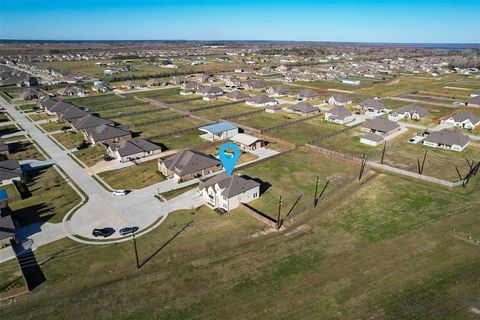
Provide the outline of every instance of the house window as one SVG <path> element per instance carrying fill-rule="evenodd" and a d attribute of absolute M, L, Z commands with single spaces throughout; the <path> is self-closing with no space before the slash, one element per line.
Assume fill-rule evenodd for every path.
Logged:
<path fill-rule="evenodd" d="M 255 193 L 253 194 L 253 198 L 255 198 L 259 195 L 256 193 Z"/>

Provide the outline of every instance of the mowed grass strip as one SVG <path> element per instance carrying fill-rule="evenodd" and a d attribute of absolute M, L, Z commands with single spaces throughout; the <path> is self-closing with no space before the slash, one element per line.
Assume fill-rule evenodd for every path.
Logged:
<path fill-rule="evenodd" d="M 321 116 L 302 122 L 292 124 L 282 128 L 267 132 L 266 134 L 279 138 L 298 145 L 303 145 L 308 142 L 312 140 L 329 134 L 338 130 L 340 130 L 345 127 L 340 125 L 331 123 L 324 121 L 322 116 Z"/>
<path fill-rule="evenodd" d="M 82 134 L 74 132 L 75 131 L 67 131 L 69 132 L 51 134 L 59 143 L 65 147 L 65 148 L 70 149 L 74 148 L 83 141 L 84 141 L 84 137 Z"/>
<path fill-rule="evenodd" d="M 104 148 L 99 146 L 94 146 L 96 147 L 91 147 L 83 149 L 73 152 L 74 155 L 79 159 L 88 167 L 90 167 L 94 165 L 103 160 L 106 154 L 106 152 Z"/>
<path fill-rule="evenodd" d="M 165 180 L 165 178 L 158 170 L 158 162 L 157 159 L 145 162 L 136 165 L 132 165 L 121 169 L 102 172 L 98 175 L 114 189 L 140 189 Z"/>
<path fill-rule="evenodd" d="M 137 133 L 139 133 L 142 137 L 146 138 L 157 135 L 161 134 L 165 134 L 173 132 L 184 129 L 192 128 L 208 124 L 203 121 L 188 117 L 187 118 L 175 119 L 152 124 L 136 126 L 132 130 Z M 193 130 L 199 134 L 199 131 Z"/>

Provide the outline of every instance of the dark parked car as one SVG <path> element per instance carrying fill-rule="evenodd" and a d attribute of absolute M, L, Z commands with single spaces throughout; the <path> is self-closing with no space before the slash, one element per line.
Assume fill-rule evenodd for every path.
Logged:
<path fill-rule="evenodd" d="M 78 145 L 76 147 L 77 150 L 79 150 L 87 148 L 90 146 L 90 143 L 89 143 L 85 141 L 82 142 Z"/>
<path fill-rule="evenodd" d="M 134 233 L 139 230 L 139 227 L 135 227 L 137 226 L 133 227 L 127 227 L 120 229 L 121 230 L 119 232 L 121 236 L 129 234 Z"/>
<path fill-rule="evenodd" d="M 115 159 L 116 158 L 107 155 L 102 159 L 105 161 L 110 161 Z"/>
<path fill-rule="evenodd" d="M 116 231 L 112 228 L 104 228 L 100 229 L 93 229 L 92 234 L 93 236 L 97 237 L 101 236 L 105 238 L 111 236 Z"/>

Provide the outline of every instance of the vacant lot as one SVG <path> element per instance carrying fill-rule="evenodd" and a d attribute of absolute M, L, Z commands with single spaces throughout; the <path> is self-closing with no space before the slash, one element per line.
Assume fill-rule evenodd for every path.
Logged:
<path fill-rule="evenodd" d="M 48 132 L 53 132 L 60 131 L 65 129 L 69 129 L 71 128 L 69 124 L 68 123 L 52 121 L 53 122 L 43 123 L 39 124 L 39 126 Z"/>
<path fill-rule="evenodd" d="M 0 126 L 0 136 L 2 136 L 18 132 L 20 131 L 17 126 L 16 126 L 12 124 L 7 124 L 9 125 Z"/>
<path fill-rule="evenodd" d="M 158 123 L 136 126 L 131 130 L 139 134 L 144 138 L 146 138 L 157 135 L 169 133 L 184 129 L 191 128 L 203 125 L 206 125 L 206 123 L 202 121 L 188 117 L 186 118 L 177 119 L 164 121 Z M 201 133 L 197 131 L 198 135 Z"/>
<path fill-rule="evenodd" d="M 239 172 L 247 175 L 252 178 L 261 180 L 264 183 L 262 187 L 263 192 L 260 198 L 250 203 L 253 207 L 276 219 L 277 215 L 279 197 L 282 197 L 283 205 L 282 216 L 286 215 L 294 205 L 298 197 L 301 196 L 295 210 L 300 208 L 312 202 L 314 198 L 316 178 L 319 175 L 320 187 L 319 195 L 325 184 L 326 180 L 330 180 L 327 190 L 332 190 L 342 182 L 351 178 L 356 174 L 357 168 L 346 162 L 331 159 L 315 153 L 310 153 L 302 151 L 295 151 L 245 169 L 240 169 Z"/>
<path fill-rule="evenodd" d="M 304 145 L 305 143 L 317 138 L 324 136 L 338 130 L 342 130 L 343 126 L 336 124 L 334 124 L 324 121 L 322 116 L 321 116 L 302 122 L 297 123 L 275 130 L 266 132 L 266 134 L 280 138 L 289 142 L 294 143 L 300 145 Z"/>
<path fill-rule="evenodd" d="M 271 113 L 264 112 L 244 116 L 234 119 L 233 121 L 239 124 L 243 124 L 243 125 L 257 129 L 263 129 L 286 123 L 294 119 L 297 119 L 301 116 L 291 114 L 287 114 L 282 112 L 277 112 L 273 114 Z"/>
<path fill-rule="evenodd" d="M 165 180 L 164 176 L 158 172 L 158 160 L 152 160 L 147 162 L 141 163 L 138 166 L 136 165 L 129 166 L 125 168 L 117 170 L 107 171 L 99 173 L 99 176 L 103 179 L 114 189 L 140 189 L 145 187 Z"/>
<path fill-rule="evenodd" d="M 193 114 L 209 119 L 213 121 L 217 121 L 221 118 L 223 118 L 239 114 L 246 112 L 255 110 L 255 108 L 248 106 L 244 104 L 232 104 L 234 105 L 229 105 L 221 107 L 205 110 L 198 111 L 194 111 Z"/>
<path fill-rule="evenodd" d="M 77 151 L 73 152 L 74 155 L 78 158 L 88 167 L 90 167 L 101 161 L 102 161 L 106 154 L 106 152 L 104 148 L 99 146 L 94 146 L 96 147 L 91 147 Z"/>
<path fill-rule="evenodd" d="M 170 215 L 160 227 L 137 241 L 142 263 L 193 219 L 192 224 L 171 241 L 140 269 L 136 269 L 132 243 L 91 247 L 65 239 L 40 248 L 35 252 L 39 261 L 56 256 L 41 266 L 47 280 L 41 287 L 3 307 L 3 315 L 8 318 L 25 319 L 34 307 L 37 319 L 50 318 L 52 313 L 65 318 L 95 318 L 101 311 L 105 317 L 181 319 L 256 319 L 261 312 L 266 319 L 475 319 L 471 309 L 479 304 L 476 293 L 480 288 L 477 273 L 480 260 L 475 246 L 451 234 L 452 227 L 461 232 L 478 235 L 480 218 L 476 212 L 479 204 L 478 189 L 462 194 L 394 177 L 379 175 L 361 184 L 356 183 L 334 198 L 300 217 L 296 224 L 279 233 L 261 234 L 262 226 L 242 211 L 236 211 L 220 216 L 205 207 L 195 212 L 187 210 Z"/>
<path fill-rule="evenodd" d="M 459 152 L 427 147 L 420 143 L 412 144 L 407 142 L 408 138 L 397 144 L 391 149 L 386 152 L 385 157 L 385 163 L 400 168 L 415 172 L 418 172 L 418 168 L 417 157 L 422 163 L 425 151 L 427 151 L 427 155 L 425 164 L 423 174 L 451 181 L 456 181 L 460 180 L 455 167 L 458 168 L 463 177 L 468 173 L 469 169 L 466 159 L 478 161 L 480 158 L 480 148 L 469 145 L 463 152 Z"/>
<path fill-rule="evenodd" d="M 9 204 L 15 218 L 19 220 L 22 225 L 26 225 L 31 223 L 40 222 L 60 223 L 64 215 L 80 201 L 80 197 L 65 181 L 57 172 L 53 167 L 48 169 L 29 173 L 26 185 L 30 194 L 27 198 Z"/>
<path fill-rule="evenodd" d="M 52 135 L 55 139 L 67 149 L 71 149 L 75 147 L 83 141 L 84 141 L 84 137 L 82 134 L 74 132 L 75 131 L 70 131 L 62 133 L 57 133 Z"/>

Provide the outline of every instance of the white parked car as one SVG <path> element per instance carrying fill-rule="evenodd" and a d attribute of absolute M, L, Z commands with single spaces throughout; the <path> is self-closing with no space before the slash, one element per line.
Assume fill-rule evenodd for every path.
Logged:
<path fill-rule="evenodd" d="M 127 195 L 127 190 L 115 190 L 111 193 L 115 196 L 123 196 Z"/>

